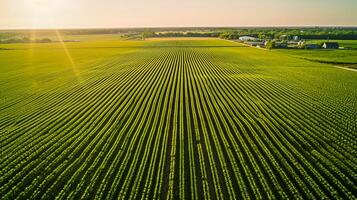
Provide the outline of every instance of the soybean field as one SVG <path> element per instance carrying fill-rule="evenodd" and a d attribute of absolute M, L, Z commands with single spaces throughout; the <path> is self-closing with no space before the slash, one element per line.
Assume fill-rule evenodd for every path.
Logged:
<path fill-rule="evenodd" d="M 296 58 L 282 52 L 264 50 L 248 47 L 234 42 L 215 39 L 163 39 L 140 41 L 101 41 L 97 39 L 74 43 L 28 44 L 9 44 L 0 46 L 0 142 L 1 146 L 0 169 L 0 199 L 357 199 L 357 72 Z"/>

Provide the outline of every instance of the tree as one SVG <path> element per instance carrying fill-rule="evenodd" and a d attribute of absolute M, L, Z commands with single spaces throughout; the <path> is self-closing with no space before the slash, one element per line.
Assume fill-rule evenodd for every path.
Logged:
<path fill-rule="evenodd" d="M 274 49 L 276 45 L 276 42 L 271 40 L 272 41 L 268 41 L 266 45 L 266 48 L 269 49 Z"/>
<path fill-rule="evenodd" d="M 146 38 L 153 37 L 155 36 L 155 32 L 144 32 L 141 34 L 142 40 L 145 40 Z"/>

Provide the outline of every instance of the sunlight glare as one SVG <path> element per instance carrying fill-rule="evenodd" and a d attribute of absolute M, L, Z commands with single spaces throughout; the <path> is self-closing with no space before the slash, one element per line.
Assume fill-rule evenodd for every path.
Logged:
<path fill-rule="evenodd" d="M 60 42 L 62 47 L 63 47 L 65 53 L 71 65 L 73 71 L 77 79 L 80 83 L 83 83 L 83 79 L 82 78 L 79 70 L 75 64 L 73 59 L 66 45 L 63 41 L 63 38 L 59 31 L 56 28 L 55 32 L 59 42 Z"/>

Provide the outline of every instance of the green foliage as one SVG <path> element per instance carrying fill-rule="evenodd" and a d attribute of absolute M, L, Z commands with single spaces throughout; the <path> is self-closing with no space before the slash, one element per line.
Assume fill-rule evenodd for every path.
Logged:
<path fill-rule="evenodd" d="M 235 28 L 207 27 L 192 28 L 182 27 L 177 28 L 128 28 L 106 29 L 72 29 L 58 30 L 60 35 L 65 36 L 97 35 L 116 35 L 122 38 L 141 40 L 150 37 L 217 37 L 225 39 L 235 40 L 242 36 L 251 36 L 266 40 L 279 39 L 288 40 L 297 35 L 301 39 L 340 40 L 357 40 L 357 27 L 252 27 L 248 28 L 238 27 Z M 4 40 L 16 38 L 32 37 L 34 30 L 23 30 L 15 31 L 5 30 L 0 32 L 0 40 Z M 57 34 L 52 30 L 35 30 L 37 37 L 42 38 L 57 39 Z"/>
<path fill-rule="evenodd" d="M 239 39 L 240 35 L 236 33 L 232 32 L 223 32 L 225 33 L 221 33 L 219 36 L 220 38 L 225 39 L 231 40 L 235 40 Z"/>
<path fill-rule="evenodd" d="M 154 37 L 218 37 L 219 33 L 211 32 L 169 32 L 161 33 L 159 32 L 154 34 Z"/>
<path fill-rule="evenodd" d="M 318 50 L 310 49 L 312 50 L 305 49 L 307 50 L 282 50 L 282 52 L 295 57 L 322 62 L 336 64 L 356 64 L 357 62 L 357 50 L 353 49 L 354 50 Z M 338 41 L 342 47 L 347 47 L 356 48 L 357 46 L 357 41 Z M 320 41 L 309 41 L 310 44 L 320 44 Z M 305 48 L 303 45 L 301 48 Z"/>
<path fill-rule="evenodd" d="M 143 32 L 142 34 L 141 32 L 142 39 L 145 40 L 147 38 L 154 37 L 155 36 L 155 32 Z"/>
<path fill-rule="evenodd" d="M 306 27 L 294 28 L 276 28 L 270 27 L 262 28 L 256 27 L 258 28 L 235 28 L 224 30 L 223 34 L 221 38 L 227 39 L 236 38 L 247 35 L 257 37 L 261 39 L 284 39 L 282 40 L 292 39 L 292 37 L 297 36 L 301 39 L 325 39 L 325 40 L 329 39 L 352 40 L 357 40 L 357 28 L 340 27 L 342 28 L 334 27 L 318 27 L 310 28 Z"/>
<path fill-rule="evenodd" d="M 22 39 L 20 38 L 13 38 L 2 40 L 0 40 L 0 44 L 4 44 L 21 43 L 51 43 L 52 41 L 52 40 L 48 38 L 38 39 L 31 39 L 28 37 L 23 37 Z"/>
<path fill-rule="evenodd" d="M 272 49 L 276 48 L 276 42 L 273 40 L 271 40 L 266 43 L 266 48 L 268 49 Z"/>
<path fill-rule="evenodd" d="M 249 47 L 230 41 L 214 39 L 167 39 L 139 41 L 119 41 L 115 35 L 112 39 L 102 36 L 82 36 L 83 42 L 73 43 L 2 44 L 0 48 L 8 48 L 12 51 L 0 51 L 0 148 L 0 198 L 9 199 L 270 199 L 356 199 L 356 161 L 355 157 L 357 122 L 357 73 L 293 57 L 281 51 L 267 51 Z"/>

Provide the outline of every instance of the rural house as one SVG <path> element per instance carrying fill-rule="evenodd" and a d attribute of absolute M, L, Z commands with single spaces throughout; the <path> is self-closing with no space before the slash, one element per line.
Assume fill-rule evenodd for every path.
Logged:
<path fill-rule="evenodd" d="M 299 48 L 306 49 L 320 49 L 320 45 L 311 43 L 306 43 L 306 41 L 302 40 L 297 43 Z"/>
<path fill-rule="evenodd" d="M 289 36 L 287 35 L 282 35 L 278 38 L 281 40 L 289 40 Z"/>
<path fill-rule="evenodd" d="M 298 46 L 302 46 L 306 43 L 305 40 L 301 40 L 298 42 Z"/>
<path fill-rule="evenodd" d="M 327 49 L 339 49 L 339 44 L 336 42 L 324 42 L 322 46 L 322 48 Z"/>
<path fill-rule="evenodd" d="M 240 39 L 238 40 L 245 41 L 256 41 L 257 39 L 257 38 L 249 36 L 243 36 L 238 38 Z"/>

